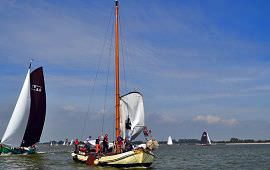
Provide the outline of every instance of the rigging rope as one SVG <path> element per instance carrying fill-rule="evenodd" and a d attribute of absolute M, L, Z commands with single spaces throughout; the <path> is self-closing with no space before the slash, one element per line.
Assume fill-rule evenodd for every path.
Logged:
<path fill-rule="evenodd" d="M 125 93 L 128 91 L 126 77 L 126 72 L 125 63 L 125 59 L 124 48 L 126 48 L 126 47 L 123 42 L 124 41 L 122 40 L 126 38 L 120 38 L 120 44 L 122 45 L 120 45 L 122 56 L 123 73 L 124 84 L 125 88 Z M 119 19 L 120 31 L 120 36 L 124 35 L 123 34 L 122 31 L 122 29 L 123 31 L 121 22 L 121 18 L 120 16 L 122 15 L 119 15 Z"/>
<path fill-rule="evenodd" d="M 112 19 L 112 15 L 114 10 L 114 7 L 112 7 L 110 14 L 109 21 L 107 26 L 103 44 L 101 48 L 101 54 L 99 58 L 98 63 L 97 69 L 94 80 L 93 79 L 92 83 L 91 82 L 90 80 L 89 96 L 88 100 L 88 104 L 87 111 L 84 117 L 83 124 L 83 126 L 81 134 L 81 139 L 83 138 L 85 131 L 86 123 L 88 119 L 90 111 L 90 107 L 92 103 L 91 96 L 93 96 L 95 85 L 98 77 L 99 71 L 100 73 L 101 60 L 103 56 L 104 50 L 106 43 L 107 36 L 110 24 Z M 91 89 L 91 83 L 92 84 L 92 87 Z"/>
<path fill-rule="evenodd" d="M 110 41 L 109 50 L 108 59 L 109 57 L 108 62 L 107 68 L 106 81 L 105 90 L 104 103 L 102 115 L 102 128 L 101 130 L 103 136 L 104 133 L 104 116 L 106 112 L 107 99 L 108 95 L 107 97 L 108 89 L 108 85 L 110 72 L 111 64 L 112 49 L 113 39 L 113 28 L 112 31 Z"/>

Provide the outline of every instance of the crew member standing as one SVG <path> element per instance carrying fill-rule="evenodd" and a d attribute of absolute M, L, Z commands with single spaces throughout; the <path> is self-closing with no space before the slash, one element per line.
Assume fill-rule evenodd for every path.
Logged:
<path fill-rule="evenodd" d="M 75 147 L 75 153 L 78 153 L 78 147 L 79 143 L 78 139 L 75 139 L 75 143 L 74 141 Z"/>
<path fill-rule="evenodd" d="M 107 153 L 108 151 L 109 145 L 108 138 L 108 134 L 105 134 L 105 136 L 103 140 L 103 153 Z"/>

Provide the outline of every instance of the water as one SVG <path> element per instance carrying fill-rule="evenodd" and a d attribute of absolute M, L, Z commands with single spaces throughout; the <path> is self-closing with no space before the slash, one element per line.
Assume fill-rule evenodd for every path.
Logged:
<path fill-rule="evenodd" d="M 189 145 L 175 145 L 171 146 L 163 145 L 155 152 L 158 157 L 151 167 L 152 170 L 190 169 L 194 170 L 195 169 L 204 170 L 212 169 L 216 170 L 225 169 L 243 169 L 247 170 L 260 169 L 270 170 L 270 145 L 218 145 L 202 147 L 203 146 Z M 78 163 L 73 161 L 70 155 L 74 147 L 70 146 L 58 146 L 40 145 L 38 151 L 42 153 L 31 155 L 22 155 L 0 156 L 0 169 L 63 169 L 67 170 L 71 169 L 106 170 L 116 170 L 116 168 L 91 167 L 84 164 Z"/>

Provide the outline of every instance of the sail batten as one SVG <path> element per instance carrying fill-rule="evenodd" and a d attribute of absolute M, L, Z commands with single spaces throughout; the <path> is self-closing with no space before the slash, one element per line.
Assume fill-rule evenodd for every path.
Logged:
<path fill-rule="evenodd" d="M 11 146 L 18 147 L 20 146 L 22 141 L 27 124 L 28 119 L 30 111 L 30 104 L 31 100 L 30 95 L 30 70 L 29 68 L 23 85 L 23 86 L 18 99 L 7 128 L 2 138 L 1 144 L 2 143 Z"/>

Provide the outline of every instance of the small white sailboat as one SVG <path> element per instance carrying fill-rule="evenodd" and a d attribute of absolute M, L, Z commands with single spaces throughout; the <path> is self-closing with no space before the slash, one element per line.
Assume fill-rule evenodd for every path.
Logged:
<path fill-rule="evenodd" d="M 69 145 L 73 145 L 74 141 L 73 139 L 72 139 Z"/>
<path fill-rule="evenodd" d="M 44 79 L 42 66 L 31 72 L 31 61 L 24 83 L 15 107 L 11 117 L 9 123 L 3 136 L 0 145 L 0 154 L 28 154 L 35 153 L 36 150 L 34 146 L 39 141 L 42 132 L 45 119 L 46 111 L 46 97 Z"/>
<path fill-rule="evenodd" d="M 170 135 L 168 138 L 167 145 L 173 145 L 172 137 Z"/>
<path fill-rule="evenodd" d="M 53 143 L 51 141 L 50 146 L 53 146 Z"/>
<path fill-rule="evenodd" d="M 205 131 L 204 131 L 201 138 L 201 145 L 206 146 L 207 146 L 212 144 L 209 136 L 207 132 Z"/>

